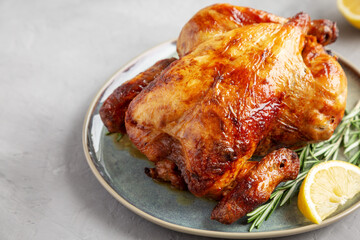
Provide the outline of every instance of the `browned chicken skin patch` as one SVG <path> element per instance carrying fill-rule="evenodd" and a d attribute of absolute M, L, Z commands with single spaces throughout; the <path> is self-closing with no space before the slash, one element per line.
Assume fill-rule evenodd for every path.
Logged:
<path fill-rule="evenodd" d="M 213 219 L 226 224 L 230 224 L 245 215 L 259 205 L 267 201 L 275 188 L 281 181 L 295 179 L 299 171 L 299 160 L 297 154 L 288 149 L 282 148 L 269 154 L 259 162 L 244 176 L 237 181 L 237 184 L 230 194 L 226 195 L 218 204 L 212 212 L 211 217 Z"/>
<path fill-rule="evenodd" d="M 227 224 L 232 223 L 260 204 L 267 201 L 275 187 L 282 181 L 296 178 L 299 171 L 299 160 L 293 151 L 282 147 L 297 148 L 311 142 L 322 141 L 330 137 L 343 116 L 346 99 L 346 77 L 337 60 L 326 52 L 323 46 L 335 41 L 338 33 L 335 24 L 328 20 L 311 20 L 307 14 L 301 13 L 288 19 L 254 9 L 223 4 L 218 4 L 200 10 L 184 27 L 177 41 L 178 60 L 163 60 L 118 88 L 100 110 L 101 117 L 110 132 L 124 131 L 124 123 L 130 139 L 140 151 L 156 164 L 154 169 L 146 169 L 146 174 L 159 181 L 169 182 L 176 188 L 187 189 L 195 195 L 209 197 L 220 201 L 212 213 L 211 218 Z M 266 156 L 259 162 L 249 161 L 254 154 Z"/>
<path fill-rule="evenodd" d="M 102 106 L 99 112 L 101 118 L 104 124 L 107 128 L 110 133 L 118 132 L 122 133 L 126 133 L 124 119 L 125 121 L 125 113 L 127 110 L 129 103 L 151 82 L 171 63 L 177 59 L 171 58 L 158 61 L 151 67 L 145 71 L 137 75 L 137 76 L 118 87 L 106 100 Z"/>

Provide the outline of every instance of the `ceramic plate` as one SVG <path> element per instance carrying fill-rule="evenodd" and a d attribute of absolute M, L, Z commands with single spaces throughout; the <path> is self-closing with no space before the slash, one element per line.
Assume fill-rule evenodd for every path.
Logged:
<path fill-rule="evenodd" d="M 153 166 L 144 156 L 135 149 L 125 136 L 117 143 L 116 134 L 106 135 L 107 131 L 100 120 L 99 109 L 107 97 L 121 84 L 149 67 L 159 60 L 176 55 L 176 41 L 171 41 L 160 45 L 144 53 L 121 69 L 111 78 L 99 92 L 91 104 L 84 123 L 83 134 L 83 144 L 86 157 L 92 171 L 103 186 L 121 203 L 137 214 L 161 226 L 174 230 L 198 235 L 227 238 L 265 238 L 291 235 L 306 232 L 326 226 L 336 221 L 357 209 L 360 205 L 360 194 L 350 201 L 329 218 L 319 225 L 312 224 L 304 218 L 298 210 L 296 204 L 296 197 L 288 204 L 278 208 L 268 220 L 258 229 L 248 232 L 249 226 L 243 218 L 231 225 L 224 225 L 210 219 L 210 214 L 216 202 L 196 197 L 185 191 L 172 190 L 167 184 L 158 184 L 144 174 L 144 168 Z M 348 108 L 352 108 L 359 98 L 360 86 L 360 75 L 358 71 L 342 58 L 339 58 L 348 78 L 349 91 L 348 100 Z"/>

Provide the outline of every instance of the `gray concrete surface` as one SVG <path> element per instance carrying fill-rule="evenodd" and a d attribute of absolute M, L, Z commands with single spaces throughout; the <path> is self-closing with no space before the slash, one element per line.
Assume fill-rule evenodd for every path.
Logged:
<path fill-rule="evenodd" d="M 207 239 L 176 232 L 155 225 L 134 214 L 121 205 L 100 185 L 91 172 L 87 164 L 82 150 L 81 135 L 84 116 L 91 101 L 99 89 L 112 74 L 129 61 L 146 50 L 163 42 L 177 37 L 182 26 L 198 9 L 217 1 L 207 0 L 198 1 L 194 0 L 150 0 L 116 1 L 56 0 L 50 1 L 0 0 L 0 187 L 0 239 L 159 239 Z M 284 16 L 291 16 L 300 11 L 305 11 L 315 18 L 327 18 L 337 21 L 340 31 L 340 39 L 330 47 L 360 68 L 360 31 L 348 24 L 336 8 L 336 1 L 321 0 L 241 1 L 229 1 L 234 4 L 254 7 Z M 320 240 L 351 239 L 359 239 L 360 211 L 356 211 L 342 220 L 323 229 L 282 239 L 315 239 Z"/>

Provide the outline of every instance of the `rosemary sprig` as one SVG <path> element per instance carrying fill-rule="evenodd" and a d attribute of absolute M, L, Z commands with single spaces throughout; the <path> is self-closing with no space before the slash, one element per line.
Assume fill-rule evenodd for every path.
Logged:
<path fill-rule="evenodd" d="M 250 232 L 255 228 L 259 228 L 264 221 L 266 221 L 278 206 L 282 206 L 290 200 L 292 196 L 297 193 L 302 182 L 311 168 L 318 163 L 326 161 L 330 159 L 336 159 L 339 153 L 339 149 L 343 147 L 343 152 L 348 162 L 360 166 L 360 100 L 353 109 L 349 113 L 345 113 L 345 115 L 335 132 L 328 140 L 318 143 L 308 145 L 303 148 L 296 151 L 299 156 L 300 164 L 300 172 L 295 180 L 287 181 L 282 185 L 277 187 L 271 195 L 269 201 L 247 214 L 248 219 L 248 223 L 252 223 L 249 230 Z"/>
<path fill-rule="evenodd" d="M 123 135 L 122 133 L 116 133 L 117 134 L 116 137 L 116 141 L 118 142 L 122 139 Z M 107 136 L 114 134 L 115 134 L 115 133 L 107 132 L 106 135 Z"/>
<path fill-rule="evenodd" d="M 123 135 L 122 133 L 117 133 L 117 136 L 116 141 L 118 142 L 122 139 Z"/>

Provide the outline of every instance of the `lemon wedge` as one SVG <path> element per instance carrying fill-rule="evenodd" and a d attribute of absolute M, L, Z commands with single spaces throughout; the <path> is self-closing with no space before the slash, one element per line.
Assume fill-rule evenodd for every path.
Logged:
<path fill-rule="evenodd" d="M 338 0 L 337 3 L 338 7 L 340 11 L 347 20 L 355 27 L 360 29 L 360 0 Z"/>
<path fill-rule="evenodd" d="M 334 212 L 335 212 L 338 207 L 343 204 L 349 199 L 353 198 L 356 194 L 360 192 L 360 168 L 352 164 L 343 161 L 333 160 L 331 161 L 323 162 L 311 168 L 301 186 L 298 198 L 298 208 L 306 218 L 315 223 L 319 224 L 327 217 Z"/>

